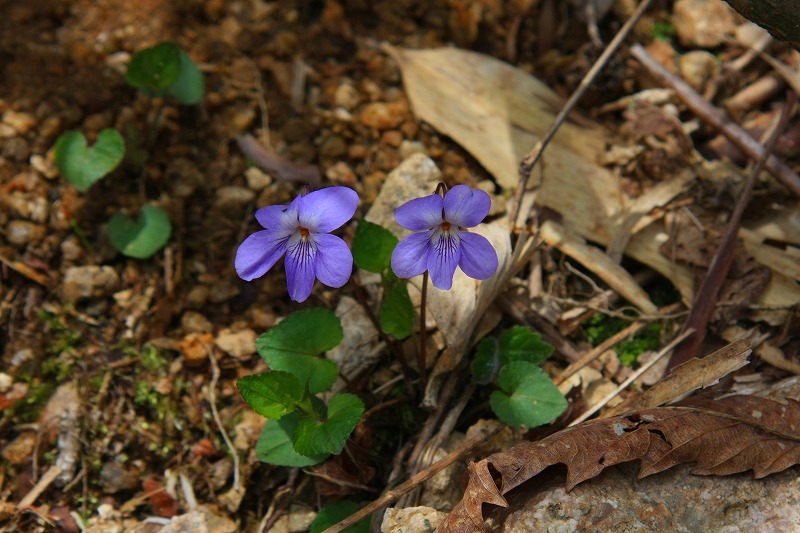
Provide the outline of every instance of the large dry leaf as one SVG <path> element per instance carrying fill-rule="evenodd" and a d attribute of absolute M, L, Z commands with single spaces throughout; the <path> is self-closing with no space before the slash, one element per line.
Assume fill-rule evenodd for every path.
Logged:
<path fill-rule="evenodd" d="M 562 100 L 542 82 L 523 71 L 494 58 L 469 51 L 449 48 L 416 51 L 391 47 L 386 48 L 400 65 L 406 91 L 416 115 L 456 141 L 474 156 L 504 188 L 513 189 L 517 184 L 519 163 L 547 130 L 562 105 Z M 654 269 L 669 279 L 681 293 L 687 303 L 692 301 L 693 283 L 691 271 L 663 256 L 659 248 L 669 237 L 661 223 L 654 223 L 641 213 L 649 202 L 660 206 L 679 190 L 686 175 L 677 175 L 669 185 L 651 194 L 645 191 L 645 200 L 636 203 L 626 196 L 619 178 L 598 163 L 605 152 L 607 139 L 602 127 L 588 120 L 574 118 L 562 126 L 544 155 L 542 170 L 534 169 L 534 182 L 543 176 L 536 203 L 562 213 L 564 226 L 586 239 L 604 246 L 611 246 L 612 257 L 619 256 L 629 230 L 633 233 L 623 253 Z M 759 304 L 772 310 L 756 312 L 752 318 L 778 324 L 786 320 L 786 310 L 800 301 L 800 286 L 785 276 L 775 274 L 761 296 Z M 641 290 L 636 284 L 620 278 L 619 283 L 626 284 L 628 293 L 633 294 Z M 590 271 L 600 270 L 600 266 L 588 264 Z"/>
<path fill-rule="evenodd" d="M 757 479 L 800 463 L 800 402 L 790 399 L 786 404 L 755 396 L 736 395 L 717 400 L 698 397 L 683 402 L 680 406 L 649 409 L 625 416 L 595 420 L 557 433 L 539 441 L 519 445 L 506 452 L 495 454 L 481 461 L 469 464 L 469 481 L 463 498 L 439 527 L 438 532 L 468 533 L 484 531 L 483 503 L 508 506 L 504 495 L 553 464 L 564 464 L 567 468 L 566 489 L 570 490 L 579 483 L 596 476 L 607 467 L 634 460 L 640 460 L 639 479 L 683 463 L 694 463 L 693 473 L 701 475 L 726 475 L 752 470 Z"/>
<path fill-rule="evenodd" d="M 542 82 L 519 69 L 489 56 L 454 48 L 444 48 L 418 51 L 389 47 L 389 51 L 400 65 L 407 94 L 417 116 L 452 138 L 467 150 L 508 190 L 517 186 L 519 162 L 545 133 L 563 104 L 562 99 Z M 625 200 L 618 180 L 612 172 L 596 163 L 597 159 L 605 150 L 606 136 L 602 128 L 593 122 L 581 120 L 567 122 L 561 127 L 544 156 L 545 179 L 539 192 L 539 202 L 559 211 L 569 219 L 570 229 L 591 240 L 606 243 L 611 239 L 610 222 L 620 213 Z"/>

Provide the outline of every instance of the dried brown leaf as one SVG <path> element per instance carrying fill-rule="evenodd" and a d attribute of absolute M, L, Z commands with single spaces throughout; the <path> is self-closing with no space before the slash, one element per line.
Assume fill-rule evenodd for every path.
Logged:
<path fill-rule="evenodd" d="M 751 352 L 749 340 L 745 339 L 739 339 L 708 356 L 701 359 L 693 359 L 673 369 L 672 373 L 644 392 L 638 392 L 631 395 L 624 401 L 605 413 L 604 417 L 616 416 L 628 412 L 661 406 L 689 392 L 716 384 L 719 379 L 746 365 Z"/>
<path fill-rule="evenodd" d="M 786 404 L 755 396 L 736 395 L 717 400 L 703 397 L 694 397 L 677 406 L 649 409 L 624 416 L 592 421 L 567 429 L 536 442 L 525 443 L 470 465 L 468 485 L 463 498 L 436 531 L 465 533 L 485 531 L 481 506 L 486 503 L 507 507 L 504 495 L 552 465 L 563 464 L 567 467 L 566 489 L 570 490 L 580 483 L 597 475 L 607 467 L 634 460 L 640 460 L 639 479 L 683 463 L 694 463 L 693 473 L 701 475 L 724 475 L 753 470 L 757 479 L 783 470 L 800 462 L 800 402 L 791 399 Z"/>

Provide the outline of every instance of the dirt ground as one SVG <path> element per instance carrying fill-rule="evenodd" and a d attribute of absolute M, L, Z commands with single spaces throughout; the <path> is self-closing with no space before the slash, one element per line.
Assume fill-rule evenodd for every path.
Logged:
<path fill-rule="evenodd" d="M 247 133 L 288 160 L 317 166 L 325 183 L 355 187 L 362 199 L 355 219 L 366 213 L 389 172 L 420 147 L 436 161 L 447 184 L 478 184 L 494 178 L 465 149 L 415 117 L 404 91 L 398 63 L 381 50 L 381 42 L 413 49 L 456 45 L 502 59 L 538 77 L 565 98 L 572 92 L 603 47 L 592 43 L 581 2 L 460 0 L 279 0 L 137 0 L 0 0 L 0 325 L 0 450 L 0 531 L 79 530 L 79 520 L 105 530 L 158 531 L 164 521 L 189 509 L 174 487 L 183 486 L 218 522 L 216 531 L 255 531 L 292 513 L 298 516 L 345 495 L 357 502 L 368 502 L 385 488 L 395 453 L 418 433 L 427 413 L 404 404 L 372 419 L 372 446 L 362 466 L 375 474 L 361 481 L 369 490 L 320 489 L 320 479 L 302 471 L 258 463 L 252 450 L 264 422 L 244 403 L 235 387 L 235 379 L 267 368 L 260 358 L 241 347 L 291 312 L 310 303 L 334 308 L 341 293 L 318 285 L 305 305 L 289 301 L 282 268 L 250 284 L 237 278 L 232 262 L 239 242 L 256 229 L 255 208 L 289 202 L 299 187 L 255 169 L 236 142 Z M 124 69 L 132 53 L 166 40 L 174 41 L 196 61 L 205 75 L 206 94 L 200 106 L 186 106 L 146 97 L 124 83 Z M 83 194 L 66 182 L 53 164 L 52 147 L 61 132 L 80 129 L 90 140 L 108 126 L 119 130 L 127 142 L 124 164 Z M 169 213 L 174 232 L 165 249 L 146 261 L 125 258 L 107 243 L 107 220 L 116 212 L 133 213 L 152 200 Z M 601 106 L 644 87 L 630 60 L 620 51 L 578 107 L 624 139 L 621 113 L 598 113 Z M 552 250 L 543 261 L 547 293 L 576 302 L 592 292 L 585 274 L 564 270 L 564 255 Z M 623 177 L 632 196 L 677 159 L 661 144 Z M 661 2 L 651 9 L 630 40 L 651 45 L 655 29 L 672 17 L 671 2 Z M 692 192 L 714 217 L 732 211 L 731 191 L 699 188 Z M 606 44 L 627 18 L 630 2 L 621 1 L 599 20 L 599 37 Z M 60 457 L 60 472 L 22 512 L 15 509 Z M 732 83 L 712 74 L 720 99 L 764 74 L 763 68 Z M 233 460 L 215 419 L 220 419 L 240 456 L 241 491 L 234 490 Z M 658 305 L 677 302 L 680 296 L 661 277 L 651 275 L 649 284 L 664 295 Z M 567 346 L 589 349 L 593 339 L 581 328 L 565 336 Z M 783 202 L 779 186 L 762 183 L 756 193 L 766 201 Z M 459 431 L 487 413 L 486 405 L 476 400 Z M 396 376 L 398 368 L 386 356 L 374 371 Z M 800 344 L 787 333 L 782 339 L 789 359 Z M 734 56 L 726 43 L 712 48 L 723 62 Z M 706 144 L 715 134 L 702 125 L 695 142 Z M 753 119 L 769 111 L 769 99 L 746 115 Z M 780 152 L 797 169 L 795 144 Z M 673 42 L 680 55 L 693 48 Z M 647 270 L 630 262 L 631 271 Z"/>

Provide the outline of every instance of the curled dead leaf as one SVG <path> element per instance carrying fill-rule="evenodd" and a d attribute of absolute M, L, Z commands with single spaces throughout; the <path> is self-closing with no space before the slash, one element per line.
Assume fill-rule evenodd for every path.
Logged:
<path fill-rule="evenodd" d="M 470 465 L 468 485 L 463 498 L 439 527 L 438 532 L 470 533 L 484 531 L 483 504 L 507 505 L 504 495 L 552 465 L 563 464 L 567 467 L 566 489 L 570 490 L 578 484 L 599 474 L 607 467 L 635 460 L 640 460 L 639 479 L 657 473 L 682 463 L 695 463 L 692 473 L 702 475 L 726 475 L 752 470 L 757 479 L 781 471 L 800 462 L 800 402 L 791 399 L 783 403 L 755 396 L 737 395 L 719 399 L 694 397 L 677 406 L 648 409 L 624 416 L 595 420 L 567 429 L 536 442 L 525 443 Z"/>

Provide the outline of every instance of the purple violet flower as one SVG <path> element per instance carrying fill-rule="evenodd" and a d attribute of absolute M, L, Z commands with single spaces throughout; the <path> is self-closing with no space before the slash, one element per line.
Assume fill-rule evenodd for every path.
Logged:
<path fill-rule="evenodd" d="M 465 229 L 479 224 L 488 214 L 492 200 L 486 192 L 463 185 L 457 185 L 448 191 L 443 198 L 437 194 L 410 200 L 395 210 L 395 220 L 405 228 L 417 232 L 406 237 L 398 244 L 392 254 L 391 267 L 399 278 L 411 278 L 429 270 L 433 286 L 443 290 L 450 290 L 457 265 L 467 276 L 477 279 L 486 279 L 492 276 L 498 267 L 498 258 L 495 250 L 486 238 Z"/>
<path fill-rule="evenodd" d="M 328 233 L 344 225 L 354 215 L 358 202 L 358 194 L 347 187 L 336 186 L 315 191 L 297 197 L 288 205 L 267 206 L 256 211 L 255 217 L 265 229 L 248 236 L 238 248 L 235 260 L 235 269 L 241 278 L 248 281 L 263 275 L 285 254 L 285 267 L 289 295 L 292 300 L 303 303 L 308 297 L 317 278 L 325 285 L 336 288 L 343 286 L 351 276 L 353 260 L 351 252 L 342 239 Z"/>

